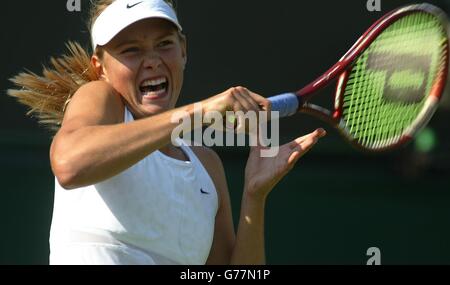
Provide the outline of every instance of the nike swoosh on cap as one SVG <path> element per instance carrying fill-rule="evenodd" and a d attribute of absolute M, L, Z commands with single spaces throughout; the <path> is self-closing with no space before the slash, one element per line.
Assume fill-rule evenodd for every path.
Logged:
<path fill-rule="evenodd" d="M 131 4 L 127 4 L 127 7 L 126 5 L 127 9 L 128 9 L 132 8 L 137 5 L 143 2 L 144 1 L 139 1 L 141 2 L 138 2 L 134 4 L 130 5 Z"/>
<path fill-rule="evenodd" d="M 203 194 L 209 194 L 211 193 L 204 191 L 201 187 L 200 192 Z"/>

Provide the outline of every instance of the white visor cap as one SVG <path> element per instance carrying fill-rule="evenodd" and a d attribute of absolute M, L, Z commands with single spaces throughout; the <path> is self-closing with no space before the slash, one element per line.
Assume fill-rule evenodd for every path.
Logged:
<path fill-rule="evenodd" d="M 97 46 L 101 46 L 105 45 L 109 42 L 121 31 L 130 25 L 142 19 L 155 18 L 161 18 L 172 22 L 181 32 L 182 28 L 178 21 L 175 11 L 170 5 L 163 0 L 115 0 L 112 4 L 107 7 L 97 18 L 92 27 L 92 44 L 94 51 Z"/>

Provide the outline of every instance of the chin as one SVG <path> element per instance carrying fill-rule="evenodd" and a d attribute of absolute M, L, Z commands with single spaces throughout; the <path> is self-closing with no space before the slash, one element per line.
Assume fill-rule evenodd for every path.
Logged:
<path fill-rule="evenodd" d="M 159 114 L 169 110 L 169 108 L 165 106 L 151 105 L 142 105 L 140 109 L 145 115 L 146 116 L 150 116 Z"/>

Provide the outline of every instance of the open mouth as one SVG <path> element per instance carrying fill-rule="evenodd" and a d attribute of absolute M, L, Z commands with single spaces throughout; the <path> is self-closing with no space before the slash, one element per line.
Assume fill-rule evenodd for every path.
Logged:
<path fill-rule="evenodd" d="M 150 99 L 158 99 L 164 97 L 168 92 L 168 81 L 166 77 L 161 77 L 159 78 L 150 80 L 146 80 L 140 84 L 139 89 L 141 93 L 142 96 L 147 98 Z"/>

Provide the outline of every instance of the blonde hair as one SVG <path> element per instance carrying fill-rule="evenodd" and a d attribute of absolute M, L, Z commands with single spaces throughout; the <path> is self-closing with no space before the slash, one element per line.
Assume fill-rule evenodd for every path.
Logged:
<path fill-rule="evenodd" d="M 91 63 L 91 58 L 90 53 L 77 42 L 68 42 L 66 46 L 68 50 L 68 54 L 50 59 L 50 67 L 44 67 L 41 76 L 29 71 L 20 73 L 10 80 L 16 85 L 17 89 L 11 89 L 7 91 L 8 95 L 14 97 L 21 103 L 30 108 L 26 115 L 37 117 L 39 122 L 55 132 L 59 130 L 64 116 L 65 110 L 73 95 L 82 85 L 99 79 Z M 95 0 L 91 4 L 90 16 L 88 22 L 89 30 L 91 30 L 92 25 L 103 10 L 107 8 L 115 0 Z M 163 0 L 174 8 L 174 3 L 170 0 Z M 100 52 L 97 48 L 94 53 Z"/>

